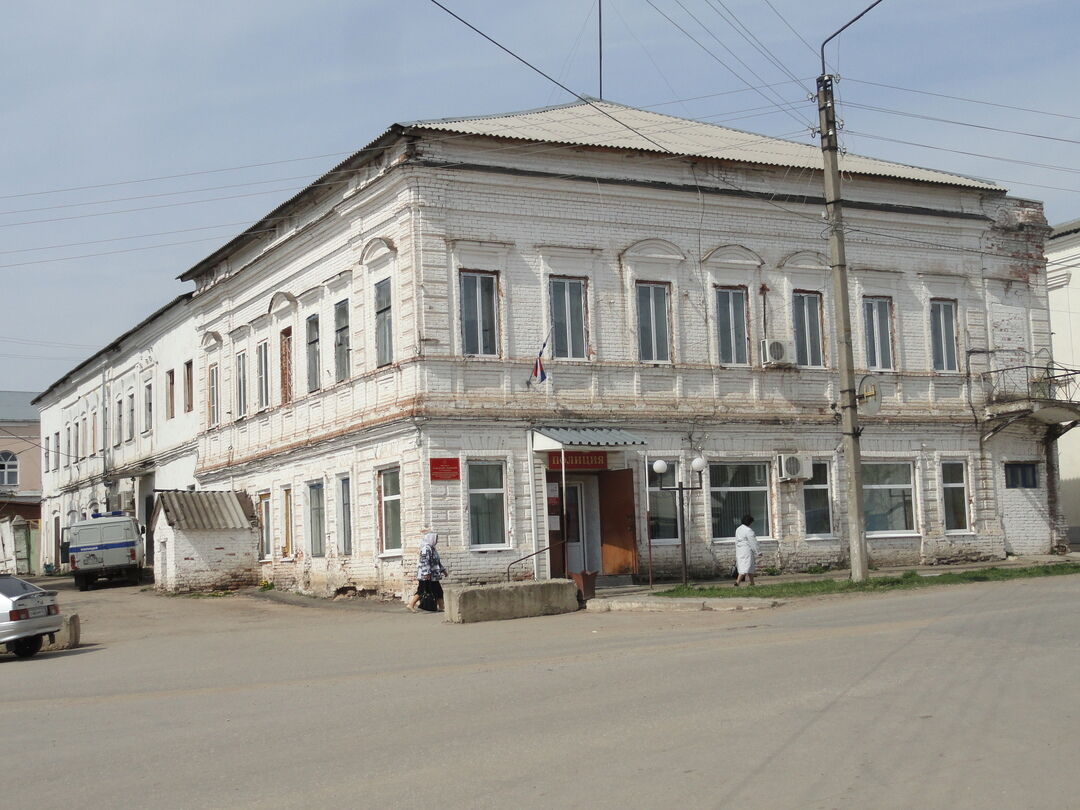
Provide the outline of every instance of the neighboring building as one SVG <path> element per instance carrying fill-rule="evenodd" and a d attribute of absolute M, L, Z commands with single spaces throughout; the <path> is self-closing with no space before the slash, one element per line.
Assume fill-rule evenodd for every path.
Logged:
<path fill-rule="evenodd" d="M 1047 274 L 1051 323 L 1053 334 L 1053 356 L 1056 363 L 1068 369 L 1080 368 L 1080 219 L 1055 226 L 1047 241 Z M 1062 438 L 1059 443 L 1061 504 L 1069 541 L 1075 547 L 1080 545 L 1080 433 L 1072 432 Z"/>
<path fill-rule="evenodd" d="M 41 564 L 38 542 L 41 490 L 41 463 L 39 413 L 32 403 L 37 393 L 16 391 L 0 391 L 0 572 L 38 573 Z"/>
<path fill-rule="evenodd" d="M 675 572 L 685 537 L 694 576 L 713 575 L 730 565 L 738 517 L 753 511 L 768 563 L 784 568 L 844 562 L 844 467 L 839 455 L 837 348 L 822 219 L 821 156 L 816 148 L 598 101 L 503 116 L 397 125 L 180 277 L 196 287 L 45 392 L 43 423 L 63 435 L 94 405 L 168 387 L 167 374 L 193 358 L 197 412 L 181 424 L 162 417 L 170 397 L 155 393 L 150 410 L 157 425 L 176 425 L 165 450 L 158 430 L 88 467 L 46 475 L 47 510 L 63 522 L 133 476 L 156 476 L 138 494 L 165 487 L 159 462 L 176 457 L 167 487 L 245 491 L 254 499 L 261 526 L 260 580 L 324 596 L 346 585 L 397 595 L 409 590 L 420 532 L 438 530 L 443 559 L 458 582 L 554 576 L 586 567 L 606 574 Z M 1043 248 L 1047 230 L 1040 206 L 981 180 L 848 155 L 843 160 L 856 366 L 879 380 L 881 412 L 864 420 L 863 446 L 870 554 L 874 563 L 929 562 L 1047 552 L 1058 545 L 1052 431 L 1080 411 L 1027 384 L 1050 343 Z M 708 462 L 684 521 L 669 490 L 699 454 Z M 803 470 L 791 476 L 777 466 L 779 456 L 797 456 Z M 529 378 L 542 345 L 549 381 Z M 671 466 L 663 478 L 645 468 L 658 457 Z"/>

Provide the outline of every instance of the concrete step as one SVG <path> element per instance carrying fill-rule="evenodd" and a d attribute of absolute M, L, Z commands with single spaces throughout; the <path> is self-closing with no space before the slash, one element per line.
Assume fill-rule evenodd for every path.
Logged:
<path fill-rule="evenodd" d="M 634 584 L 633 576 L 629 574 L 621 575 L 598 575 L 596 579 L 596 589 L 628 586 Z"/>

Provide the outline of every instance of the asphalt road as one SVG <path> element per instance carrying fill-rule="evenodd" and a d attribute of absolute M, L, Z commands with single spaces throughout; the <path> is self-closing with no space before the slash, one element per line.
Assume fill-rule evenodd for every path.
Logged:
<path fill-rule="evenodd" d="M 461 626 L 444 624 L 439 616 L 326 605 L 302 608 L 244 596 L 210 599 L 164 597 L 128 586 L 62 594 L 62 604 L 80 611 L 85 647 L 24 660 L 0 654 L 0 724 L 5 808 L 306 808 L 311 807 L 558 808 L 1063 808 L 1080 806 L 1074 763 L 1077 750 L 1080 578 L 1070 576 L 879 595 L 832 598 L 753 613 L 586 614 Z"/>

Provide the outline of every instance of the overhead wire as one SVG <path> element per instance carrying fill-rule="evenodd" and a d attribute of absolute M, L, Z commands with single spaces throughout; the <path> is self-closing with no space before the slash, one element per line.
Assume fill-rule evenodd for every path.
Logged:
<path fill-rule="evenodd" d="M 725 22 L 760 54 L 791 79 L 800 84 L 805 91 L 810 92 L 810 88 L 801 81 L 786 65 L 781 59 L 777 56 L 756 36 L 722 0 L 706 0 L 706 2 Z M 722 7 L 731 20 L 717 8 L 717 4 Z"/>

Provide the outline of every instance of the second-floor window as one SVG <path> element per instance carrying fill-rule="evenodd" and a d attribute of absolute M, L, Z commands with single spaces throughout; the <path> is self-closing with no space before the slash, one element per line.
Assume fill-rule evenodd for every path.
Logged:
<path fill-rule="evenodd" d="M 393 361 L 393 339 L 391 279 L 387 278 L 374 285 L 375 341 L 376 366 L 390 365 Z"/>
<path fill-rule="evenodd" d="M 153 429 L 153 395 L 152 384 L 148 383 L 144 385 L 143 431 L 147 432 Z"/>
<path fill-rule="evenodd" d="M 5 450 L 0 452 L 0 486 L 4 486 L 13 487 L 18 486 L 19 481 L 18 472 L 18 461 L 17 457 L 14 453 Z"/>
<path fill-rule="evenodd" d="M 127 408 L 126 429 L 125 440 L 130 441 L 134 439 L 135 432 L 136 410 L 136 397 L 134 392 L 127 394 Z"/>
<path fill-rule="evenodd" d="M 58 470 L 60 466 L 60 433 L 56 431 L 53 435 L 53 471 Z"/>
<path fill-rule="evenodd" d="M 168 420 L 174 419 L 175 414 L 175 373 L 173 369 L 168 369 L 165 376 L 166 384 L 165 400 L 166 418 Z"/>
<path fill-rule="evenodd" d="M 193 361 L 189 360 L 184 363 L 184 412 L 189 413 L 193 411 L 194 403 L 194 384 Z"/>
<path fill-rule="evenodd" d="M 219 372 L 217 364 L 211 364 L 208 369 L 207 388 L 207 409 L 208 425 L 213 426 L 218 425 L 220 416 L 219 407 Z"/>
<path fill-rule="evenodd" d="M 71 426 L 68 424 L 65 428 L 64 463 L 64 467 L 70 467 L 72 459 L 72 445 Z"/>
<path fill-rule="evenodd" d="M 639 357 L 643 362 L 670 362 L 668 314 L 668 284 L 638 283 L 636 287 L 637 297 L 638 335 Z"/>
<path fill-rule="evenodd" d="M 958 371 L 956 337 L 956 305 L 955 301 L 933 300 L 930 307 L 932 360 L 934 370 L 941 371 Z"/>
<path fill-rule="evenodd" d="M 306 321 L 306 351 L 307 373 L 307 389 L 309 393 L 318 390 L 320 386 L 320 328 L 318 315 L 310 315 Z"/>
<path fill-rule="evenodd" d="M 261 411 L 269 406 L 270 394 L 268 342 L 264 340 L 256 346 L 258 407 Z"/>
<path fill-rule="evenodd" d="M 235 398 L 236 418 L 241 418 L 245 416 L 247 412 L 247 371 L 246 352 L 238 352 L 235 357 Z"/>
<path fill-rule="evenodd" d="M 864 299 L 864 318 L 865 344 L 867 368 L 871 369 L 888 370 L 893 368 L 891 329 L 891 302 L 890 298 L 868 297 Z"/>
<path fill-rule="evenodd" d="M 726 365 L 747 365 L 747 339 L 746 292 L 744 288 L 720 288 L 716 290 L 719 355 L 720 363 Z"/>
<path fill-rule="evenodd" d="M 119 446 L 123 440 L 124 435 L 123 401 L 122 397 L 118 397 L 115 402 L 114 442 L 114 446 Z"/>
<path fill-rule="evenodd" d="M 585 279 L 551 278 L 550 283 L 553 352 L 555 358 L 571 358 L 578 359 L 586 357 L 585 301 Z"/>
<path fill-rule="evenodd" d="M 282 404 L 288 404 L 292 398 L 292 327 L 287 327 L 281 331 L 279 336 L 280 362 L 280 395 Z"/>
<path fill-rule="evenodd" d="M 340 382 L 348 378 L 350 369 L 349 312 L 349 300 L 344 300 L 335 304 L 334 311 L 334 347 L 335 369 L 335 381 Z"/>
<path fill-rule="evenodd" d="M 498 355 L 497 341 L 496 275 L 489 273 L 462 272 L 460 279 L 463 353 L 467 355 Z"/>
<path fill-rule="evenodd" d="M 793 315 L 796 350 L 796 363 L 801 366 L 820 367 L 824 365 L 822 344 L 821 321 L 822 298 L 820 293 L 812 292 L 796 292 L 793 296 Z"/>

